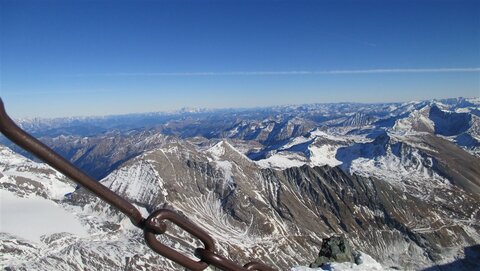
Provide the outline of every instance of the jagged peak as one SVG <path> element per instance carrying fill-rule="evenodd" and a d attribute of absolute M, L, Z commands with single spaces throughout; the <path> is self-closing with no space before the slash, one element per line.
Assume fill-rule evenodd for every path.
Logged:
<path fill-rule="evenodd" d="M 219 141 L 206 151 L 209 154 L 215 159 L 213 160 L 238 160 L 238 159 L 247 161 L 252 162 L 250 158 L 249 158 L 238 150 L 231 144 L 226 140 L 225 139 L 220 141 Z"/>
<path fill-rule="evenodd" d="M 418 109 L 414 110 L 406 117 L 401 119 L 397 119 L 392 129 L 395 131 L 412 132 L 423 132 L 432 133 L 436 130 L 433 121 L 430 120 L 429 115 L 433 105 L 428 104 Z"/>

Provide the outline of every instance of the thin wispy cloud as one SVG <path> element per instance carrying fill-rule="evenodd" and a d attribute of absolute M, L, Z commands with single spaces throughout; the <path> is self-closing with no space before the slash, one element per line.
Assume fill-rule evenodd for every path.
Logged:
<path fill-rule="evenodd" d="M 397 73 L 463 73 L 480 72 L 480 67 L 469 67 L 467 68 L 399 68 L 377 69 L 367 69 L 345 70 L 320 70 L 316 71 L 308 70 L 274 71 L 239 71 L 217 72 L 149 72 L 127 73 L 116 73 L 94 74 L 79 74 L 76 76 L 116 76 L 120 77 L 127 76 L 251 76 L 274 75 L 336 75 L 347 74 L 374 74 Z"/>
<path fill-rule="evenodd" d="M 85 94 L 89 94 L 108 93 L 117 92 L 117 90 L 113 89 L 92 89 L 87 88 L 79 90 L 75 89 L 75 90 L 71 89 L 53 90 L 40 90 L 32 89 L 10 90 L 3 90 L 0 92 L 0 96 L 3 94 L 7 96 L 25 96 L 26 94 L 45 95 L 53 95 L 76 94 L 80 93 Z"/>

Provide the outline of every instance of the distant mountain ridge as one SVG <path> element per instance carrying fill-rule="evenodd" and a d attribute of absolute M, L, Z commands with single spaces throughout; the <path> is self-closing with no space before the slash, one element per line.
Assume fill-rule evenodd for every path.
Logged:
<path fill-rule="evenodd" d="M 188 139 L 197 137 L 212 140 L 225 138 L 236 140 L 241 147 L 237 146 L 252 159 L 257 160 L 268 158 L 290 141 L 306 136 L 312 131 L 317 130 L 326 132 L 335 137 L 355 136 L 369 138 L 388 132 L 404 133 L 411 132 L 428 132 L 448 139 L 474 155 L 480 155 L 480 98 L 455 98 L 454 99 L 436 100 L 401 103 L 371 104 L 346 103 L 302 105 L 239 110 L 215 110 L 199 113 L 173 114 L 166 117 L 161 114 L 137 114 L 115 117 L 89 118 L 83 122 L 79 120 L 49 120 L 20 123 L 23 127 L 95 177 L 102 178 L 125 161 L 155 145 L 142 143 L 142 141 L 159 141 L 147 138 L 158 134 Z M 95 165 L 96 155 L 110 157 L 115 148 L 124 148 L 120 153 L 128 153 L 119 158 L 107 163 L 103 166 Z M 0 142 L 27 156 L 6 140 L 0 136 Z M 99 146 L 107 146 L 104 151 L 99 151 Z M 451 118 L 463 118 L 463 123 Z M 451 125 L 463 125 L 455 128 Z"/>
<path fill-rule="evenodd" d="M 419 101 L 403 103 L 398 102 L 386 103 L 328 103 L 276 106 L 252 108 L 210 109 L 190 109 L 186 108 L 176 111 L 164 112 L 137 113 L 118 115 L 80 117 L 46 118 L 30 118 L 14 119 L 20 126 L 38 137 L 47 135 L 51 137 L 61 135 L 90 136 L 112 130 L 127 131 L 134 129 L 145 129 L 162 125 L 170 121 L 185 118 L 195 117 L 201 119 L 215 118 L 216 115 L 225 115 L 229 118 L 237 116 L 247 116 L 259 119 L 281 114 L 308 117 L 317 122 L 323 118 L 326 119 L 339 117 L 343 114 L 349 115 L 366 113 L 371 114 L 373 113 L 379 117 L 383 117 L 390 114 L 396 115 L 422 107 L 427 104 L 438 103 L 452 111 L 461 108 L 469 108 L 479 117 L 478 107 L 480 103 L 479 98 L 459 98 Z"/>

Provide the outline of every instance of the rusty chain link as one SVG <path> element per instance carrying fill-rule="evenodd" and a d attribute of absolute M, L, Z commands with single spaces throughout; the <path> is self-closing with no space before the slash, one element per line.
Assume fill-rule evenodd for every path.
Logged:
<path fill-rule="evenodd" d="M 264 264 L 253 261 L 242 266 L 215 253 L 215 244 L 213 238 L 200 227 L 186 218 L 171 210 L 165 209 L 161 209 L 152 213 L 145 219 L 135 206 L 108 188 L 96 181 L 44 144 L 17 126 L 6 113 L 2 99 L 0 97 L 0 131 L 3 135 L 22 148 L 33 154 L 78 184 L 84 187 L 92 193 L 127 216 L 133 224 L 144 231 L 144 237 L 148 246 L 157 253 L 171 260 L 192 271 L 201 271 L 205 269 L 210 265 L 217 267 L 225 271 L 276 271 L 276 270 Z M 194 255 L 201 260 L 195 261 L 175 250 L 164 245 L 156 239 L 156 235 L 163 234 L 167 231 L 167 226 L 163 221 L 167 220 L 171 222 L 200 240 L 203 244 L 205 248 L 197 248 Z"/>

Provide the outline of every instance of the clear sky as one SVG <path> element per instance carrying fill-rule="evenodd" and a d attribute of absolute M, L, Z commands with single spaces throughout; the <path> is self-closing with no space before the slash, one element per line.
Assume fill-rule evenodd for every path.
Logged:
<path fill-rule="evenodd" d="M 172 110 L 184 107 L 248 107 L 287 104 L 348 101 L 361 102 L 402 101 L 419 99 L 480 96 L 480 1 L 453 0 L 449 1 L 265 1 L 201 1 L 89 1 L 1 0 L 0 94 L 10 114 L 16 117 L 42 117 L 110 114 Z"/>

